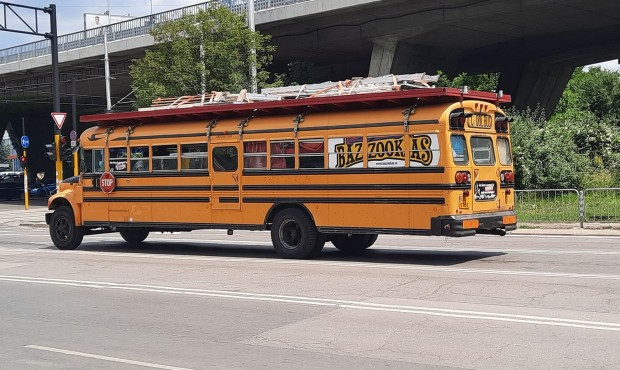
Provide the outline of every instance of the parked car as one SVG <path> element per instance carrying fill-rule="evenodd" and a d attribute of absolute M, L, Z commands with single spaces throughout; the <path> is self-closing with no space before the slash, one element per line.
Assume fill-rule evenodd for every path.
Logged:
<path fill-rule="evenodd" d="M 0 198 L 5 199 L 3 200 L 20 199 L 24 191 L 24 178 L 22 172 L 3 172 L 0 176 Z"/>
<path fill-rule="evenodd" d="M 55 183 L 51 183 L 45 184 L 37 180 L 37 182 L 30 188 L 29 192 L 31 197 L 49 197 L 55 193 L 56 189 L 56 185 Z"/>

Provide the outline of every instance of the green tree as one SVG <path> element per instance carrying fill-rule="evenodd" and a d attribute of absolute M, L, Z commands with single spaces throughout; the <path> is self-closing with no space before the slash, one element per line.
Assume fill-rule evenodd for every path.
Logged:
<path fill-rule="evenodd" d="M 10 148 L 6 145 L 4 143 L 1 139 L 2 138 L 0 135 L 0 142 L 1 140 L 0 149 L 0 163 L 4 164 L 8 163 L 8 158 L 7 158 L 10 153 Z"/>
<path fill-rule="evenodd" d="M 145 57 L 132 63 L 130 73 L 133 79 L 132 86 L 136 94 L 138 107 L 150 105 L 153 98 L 200 94 L 201 90 L 201 81 L 205 81 L 206 91 L 229 91 L 234 92 L 251 86 L 250 67 L 255 62 L 257 67 L 257 81 L 259 85 L 265 84 L 270 75 L 264 68 L 270 64 L 275 47 L 269 44 L 270 37 L 257 32 L 252 32 L 247 28 L 245 18 L 230 12 L 227 8 L 216 5 L 204 11 L 200 11 L 196 14 L 189 14 L 179 19 L 158 25 L 150 32 L 155 40 L 155 48 L 147 51 Z M 250 51 L 256 49 L 255 55 Z"/>
<path fill-rule="evenodd" d="M 573 131 L 566 129 L 561 122 L 548 122 L 545 118 L 543 109 L 532 110 L 528 109 L 521 112 L 512 110 L 510 114 L 513 119 L 511 126 L 512 142 L 516 180 L 516 187 L 520 189 L 553 188 L 581 188 L 583 179 L 582 172 L 588 172 L 591 167 L 587 155 L 580 153 L 574 141 Z"/>
<path fill-rule="evenodd" d="M 585 71 L 581 68 L 577 68 L 573 74 L 559 102 L 555 112 L 556 115 L 573 114 L 574 111 L 589 112 L 599 119 L 610 119 L 615 125 L 620 127 L 618 121 L 620 118 L 620 72 L 609 71 L 598 68 L 591 68 Z"/>
<path fill-rule="evenodd" d="M 438 82 L 438 86 L 443 87 L 450 87 L 461 88 L 464 86 L 468 86 L 471 90 L 486 91 L 495 91 L 498 85 L 499 73 L 482 74 L 474 75 L 470 75 L 466 73 L 461 73 L 452 79 L 451 79 L 441 71 L 438 71 L 440 78 Z"/>

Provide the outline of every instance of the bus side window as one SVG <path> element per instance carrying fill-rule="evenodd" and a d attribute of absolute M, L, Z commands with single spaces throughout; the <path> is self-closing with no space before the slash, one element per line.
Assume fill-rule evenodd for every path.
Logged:
<path fill-rule="evenodd" d="M 238 153 L 236 147 L 231 146 L 229 147 L 217 147 L 213 149 L 212 153 L 213 163 L 213 167 L 214 171 L 221 172 L 233 172 L 237 170 L 238 166 Z"/>
<path fill-rule="evenodd" d="M 109 148 L 109 171 L 127 171 L 127 147 L 121 147 L 119 148 Z"/>
<path fill-rule="evenodd" d="M 163 145 L 159 146 L 152 146 L 152 167 L 153 171 L 174 171 L 178 169 L 178 151 L 176 145 Z"/>
<path fill-rule="evenodd" d="M 287 140 L 285 141 L 271 141 L 270 146 L 271 152 L 271 156 L 270 160 L 272 169 L 286 169 L 295 168 L 295 146 L 293 140 Z"/>
<path fill-rule="evenodd" d="M 86 173 L 100 173 L 104 172 L 103 157 L 103 149 L 95 149 L 91 150 L 87 149 L 82 149 L 80 165 L 81 166 L 80 171 Z"/>
<path fill-rule="evenodd" d="M 356 168 L 363 168 L 364 164 L 363 162 L 364 154 L 362 150 L 363 144 L 363 136 L 355 136 L 357 137 L 335 138 L 329 138 L 328 143 L 329 169 Z"/>
<path fill-rule="evenodd" d="M 199 144 L 187 144 L 181 145 L 181 171 L 190 170 L 208 170 L 208 151 L 206 143 L 201 143 Z"/>
<path fill-rule="evenodd" d="M 266 151 L 267 147 L 266 141 L 249 141 L 244 143 L 244 168 L 251 169 L 267 169 L 267 155 Z"/>
<path fill-rule="evenodd" d="M 130 150 L 130 158 L 131 170 L 132 172 L 137 171 L 135 172 L 148 171 L 149 169 L 149 147 L 131 147 Z"/>
<path fill-rule="evenodd" d="M 368 146 L 368 168 L 394 167 L 405 167 L 405 153 L 402 146 L 404 139 L 403 135 L 391 135 L 387 136 L 370 136 L 367 138 Z M 412 154 L 417 155 L 417 153 L 413 153 Z"/>
<path fill-rule="evenodd" d="M 325 159 L 324 156 L 324 139 L 310 139 L 306 140 L 299 140 L 299 168 L 324 168 Z"/>

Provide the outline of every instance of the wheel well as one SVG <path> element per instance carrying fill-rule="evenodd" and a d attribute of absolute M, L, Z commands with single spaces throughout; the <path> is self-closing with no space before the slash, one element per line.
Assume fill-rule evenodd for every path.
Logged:
<path fill-rule="evenodd" d="M 270 230 L 272 225 L 273 221 L 278 213 L 285 209 L 298 209 L 307 214 L 311 219 L 313 223 L 315 222 L 312 213 L 303 204 L 295 203 L 279 203 L 273 205 L 268 212 L 265 220 L 265 224 L 266 230 Z"/>
<path fill-rule="evenodd" d="M 63 198 L 57 198 L 50 204 L 49 209 L 52 210 L 56 209 L 63 206 L 67 206 L 73 212 L 72 206 L 71 205 L 69 201 Z"/>

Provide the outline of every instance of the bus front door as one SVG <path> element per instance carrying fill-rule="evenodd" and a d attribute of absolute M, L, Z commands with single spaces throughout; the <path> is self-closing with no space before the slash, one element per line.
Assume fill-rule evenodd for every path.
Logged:
<path fill-rule="evenodd" d="M 216 212 L 219 210 L 241 210 L 241 186 L 239 144 L 235 143 L 228 143 L 226 144 L 211 144 L 210 163 L 211 197 L 210 201 L 214 215 L 214 222 L 220 223 L 221 218 L 217 216 L 233 215 L 230 212 L 226 213 Z M 231 223 L 239 223 L 239 220 L 230 220 Z"/>

